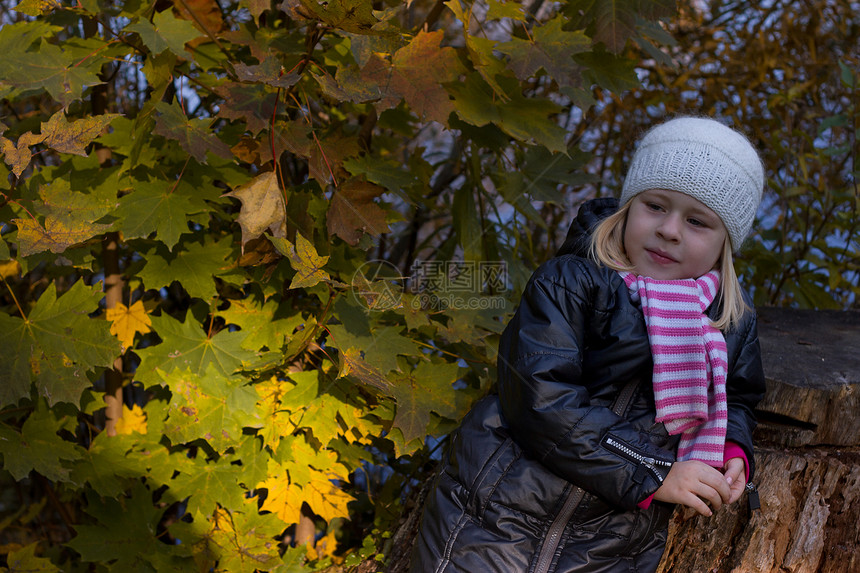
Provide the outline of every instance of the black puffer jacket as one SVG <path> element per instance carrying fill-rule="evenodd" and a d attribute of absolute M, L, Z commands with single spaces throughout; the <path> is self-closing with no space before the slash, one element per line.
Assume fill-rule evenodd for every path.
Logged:
<path fill-rule="evenodd" d="M 456 433 L 426 505 L 412 562 L 412 572 L 512 573 L 654 571 L 663 552 L 672 505 L 655 501 L 645 510 L 636 506 L 657 490 L 675 457 L 676 437 L 669 437 L 662 424 L 655 423 L 651 352 L 641 311 L 630 300 L 625 282 L 613 271 L 575 254 L 563 254 L 542 265 L 530 279 L 517 312 L 502 335 L 498 363 L 498 394 L 484 399 L 471 410 Z M 754 313 L 748 312 L 740 327 L 726 333 L 729 367 L 727 386 L 729 416 L 727 438 L 743 447 L 752 466 L 753 409 L 765 392 Z M 616 208 L 612 203 L 584 205 L 564 249 L 581 250 L 587 243 L 583 237 L 597 219 Z M 612 413 L 610 406 L 623 386 L 630 380 L 641 381 L 630 410 L 624 418 Z M 568 516 L 564 503 L 574 483 L 588 492 L 573 514 Z"/>

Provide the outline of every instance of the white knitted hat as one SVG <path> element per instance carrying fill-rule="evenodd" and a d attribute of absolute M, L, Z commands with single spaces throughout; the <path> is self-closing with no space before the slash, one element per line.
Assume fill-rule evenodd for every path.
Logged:
<path fill-rule="evenodd" d="M 747 138 L 738 132 L 714 120 L 694 117 L 680 117 L 656 126 L 646 133 L 633 157 L 623 185 L 620 201 L 624 204 L 643 190 L 662 189 L 684 193 L 700 201 L 714 211 L 722 220 L 727 230 L 734 251 L 738 250 L 750 230 L 762 196 L 764 181 L 764 171 L 758 154 Z"/>

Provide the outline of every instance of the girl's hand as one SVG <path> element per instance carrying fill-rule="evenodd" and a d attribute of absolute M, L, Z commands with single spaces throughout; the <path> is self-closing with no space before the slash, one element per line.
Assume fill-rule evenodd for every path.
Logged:
<path fill-rule="evenodd" d="M 713 515 L 713 510 L 719 509 L 723 504 L 729 502 L 733 493 L 727 481 L 726 476 L 718 470 L 700 461 L 691 460 L 674 463 L 660 488 L 654 493 L 654 499 L 671 503 L 681 504 L 692 508 L 702 515 L 709 517 Z M 735 478 L 734 481 L 739 483 L 743 481 Z"/>
<path fill-rule="evenodd" d="M 737 501 L 743 493 L 745 486 L 745 466 L 743 458 L 737 457 L 728 460 L 723 469 L 723 475 L 730 488 L 731 494 L 727 503 L 731 504 Z"/>

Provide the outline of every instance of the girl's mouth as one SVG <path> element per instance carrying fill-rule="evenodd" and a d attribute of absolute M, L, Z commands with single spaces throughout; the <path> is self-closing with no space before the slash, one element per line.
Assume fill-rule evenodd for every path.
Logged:
<path fill-rule="evenodd" d="M 645 249 L 654 262 L 661 264 L 667 264 L 676 263 L 679 262 L 664 252 L 659 250 Z"/>

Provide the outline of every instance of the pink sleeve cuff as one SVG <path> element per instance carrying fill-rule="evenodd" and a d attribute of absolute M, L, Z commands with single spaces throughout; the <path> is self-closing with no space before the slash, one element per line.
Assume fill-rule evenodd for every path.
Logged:
<path fill-rule="evenodd" d="M 730 441 L 726 441 L 724 449 L 723 464 L 727 463 L 731 458 L 741 458 L 744 463 L 744 468 L 746 481 L 749 481 L 749 465 L 748 460 L 744 451 L 737 443 Z"/>
<path fill-rule="evenodd" d="M 654 494 L 653 494 L 648 497 L 642 501 L 637 504 L 639 508 L 644 510 L 649 508 L 654 498 Z"/>

